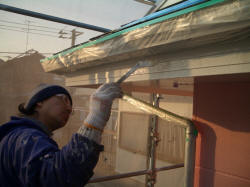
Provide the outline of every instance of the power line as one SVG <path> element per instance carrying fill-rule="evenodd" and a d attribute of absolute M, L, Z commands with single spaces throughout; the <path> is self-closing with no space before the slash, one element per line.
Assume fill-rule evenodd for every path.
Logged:
<path fill-rule="evenodd" d="M 27 30 L 27 28 L 14 26 L 5 25 L 1 25 L 0 23 L 0 26 L 3 26 L 11 28 L 15 28 Z M 29 28 L 29 30 L 40 31 L 45 32 L 54 33 L 58 34 L 58 32 L 48 31 L 44 30 L 36 29 Z"/>
<path fill-rule="evenodd" d="M 109 29 L 98 26 L 93 25 L 80 22 L 72 20 L 59 17 L 45 14 L 28 10 L 23 9 L 6 5 L 4 4 L 0 4 L 0 8 L 1 10 L 10 12 L 23 15 L 32 17 L 46 20 L 69 25 L 83 28 L 100 32 L 106 33 L 112 31 Z"/>
<path fill-rule="evenodd" d="M 47 36 L 51 37 L 58 38 L 58 37 L 59 36 L 46 34 L 38 33 L 29 32 L 29 34 L 34 34 L 38 35 Z M 8 30 L 13 31 L 27 33 L 24 31 L 12 29 L 2 28 L 0 26 L 0 29 L 4 30 Z"/>
<path fill-rule="evenodd" d="M 58 28 L 44 26 L 32 25 L 31 23 L 30 26 L 37 27 L 45 28 L 55 30 L 62 30 L 63 29 Z M 27 25 L 27 24 L 16 22 L 7 21 L 3 20 L 0 20 L 0 22 L 11 23 L 12 24 Z M 64 28 L 63 30 L 67 31 L 71 31 L 69 30 L 65 30 Z"/>
<path fill-rule="evenodd" d="M 26 22 L 28 23 L 28 27 L 26 31 L 26 52 L 28 48 L 28 44 L 29 34 L 29 29 L 30 21 Z"/>
<path fill-rule="evenodd" d="M 24 52 L 0 52 L 0 54 L 24 54 Z M 38 52 L 41 54 L 55 54 L 53 53 L 44 53 Z"/>

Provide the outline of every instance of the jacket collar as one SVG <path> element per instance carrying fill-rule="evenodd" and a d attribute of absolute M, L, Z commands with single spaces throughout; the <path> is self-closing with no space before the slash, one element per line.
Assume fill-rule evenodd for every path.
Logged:
<path fill-rule="evenodd" d="M 41 122 L 35 119 L 26 117 L 18 117 L 12 116 L 10 121 L 0 126 L 0 140 L 7 134 L 14 129 L 23 126 L 21 127 L 25 126 L 30 128 L 34 128 L 39 130 L 45 133 L 46 135 L 51 136 L 52 136 L 52 134 L 45 125 Z"/>

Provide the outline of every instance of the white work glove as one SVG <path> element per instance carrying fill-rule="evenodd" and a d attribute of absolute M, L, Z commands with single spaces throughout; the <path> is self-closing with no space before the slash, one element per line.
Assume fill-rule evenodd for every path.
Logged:
<path fill-rule="evenodd" d="M 115 98 L 121 98 L 123 94 L 122 93 L 120 86 L 118 83 L 106 83 L 101 86 L 91 95 L 90 100 L 90 110 L 88 115 L 84 122 L 97 128 L 98 129 L 103 130 L 106 124 L 109 119 L 111 111 L 112 103 Z"/>

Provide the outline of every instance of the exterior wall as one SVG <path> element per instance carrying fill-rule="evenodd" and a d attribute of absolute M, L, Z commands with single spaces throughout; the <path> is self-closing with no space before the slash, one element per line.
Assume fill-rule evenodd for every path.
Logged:
<path fill-rule="evenodd" d="M 250 145 L 249 147 L 250 138 L 250 74 L 234 74 L 236 75 L 215 76 L 195 78 L 194 95 L 194 120 L 199 132 L 197 139 L 196 150 L 195 179 L 195 187 L 250 187 Z"/>
<path fill-rule="evenodd" d="M 0 123 L 1 124 L 8 121 L 10 116 L 18 114 L 17 108 L 19 103 L 25 102 L 29 95 L 31 90 L 37 86 L 42 83 L 54 84 L 58 84 L 63 85 L 64 83 L 64 77 L 44 72 L 40 64 L 40 59 L 45 58 L 41 55 L 37 53 L 11 60 L 5 62 L 0 65 Z"/>

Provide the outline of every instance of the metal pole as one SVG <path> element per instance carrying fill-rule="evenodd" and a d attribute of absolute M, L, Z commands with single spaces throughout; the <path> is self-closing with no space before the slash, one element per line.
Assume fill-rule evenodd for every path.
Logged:
<path fill-rule="evenodd" d="M 149 150 L 149 154 L 148 164 L 149 168 L 152 172 L 148 175 L 147 176 L 146 186 L 150 187 L 154 187 L 154 185 L 156 182 L 156 174 L 155 170 L 156 160 L 156 148 L 159 140 L 158 133 L 158 116 L 153 114 L 152 119 L 149 129 L 149 146 L 150 144 Z M 159 101 L 160 97 L 159 94 L 154 94 L 153 92 L 152 96 L 153 106 L 158 108 L 159 106 Z"/>
<path fill-rule="evenodd" d="M 142 175 L 149 174 L 153 172 L 152 170 L 139 170 L 141 171 L 132 172 L 121 174 L 109 176 L 104 177 L 100 177 L 94 178 L 88 181 L 90 182 L 87 183 L 91 183 L 102 182 L 112 180 L 131 177 Z M 168 170 L 184 167 L 184 164 L 182 163 L 180 164 L 173 165 L 171 166 L 167 166 L 159 168 L 155 168 L 155 172 L 158 172 Z"/>
<path fill-rule="evenodd" d="M 185 153 L 184 164 L 185 162 L 184 171 L 185 169 L 184 176 L 184 187 L 193 187 L 194 183 L 194 175 L 195 157 L 196 139 L 196 135 L 195 133 L 197 132 L 192 122 L 190 122 L 189 124 L 188 122 L 188 127 L 186 129 L 186 134 L 185 149 Z"/>
<path fill-rule="evenodd" d="M 65 19 L 58 17 L 53 16 L 40 13 L 27 10 L 14 7 L 2 4 L 0 4 L 0 10 L 8 11 L 9 12 L 15 13 L 32 17 L 38 18 L 50 21 L 61 23 L 65 24 L 79 27 L 83 28 L 100 32 L 107 33 L 105 32 L 110 32 L 111 30 L 104 28 L 92 25 L 79 22 L 71 20 Z"/>
<path fill-rule="evenodd" d="M 74 28 L 72 31 L 71 46 L 74 46 L 75 45 L 76 35 L 76 30 Z"/>

